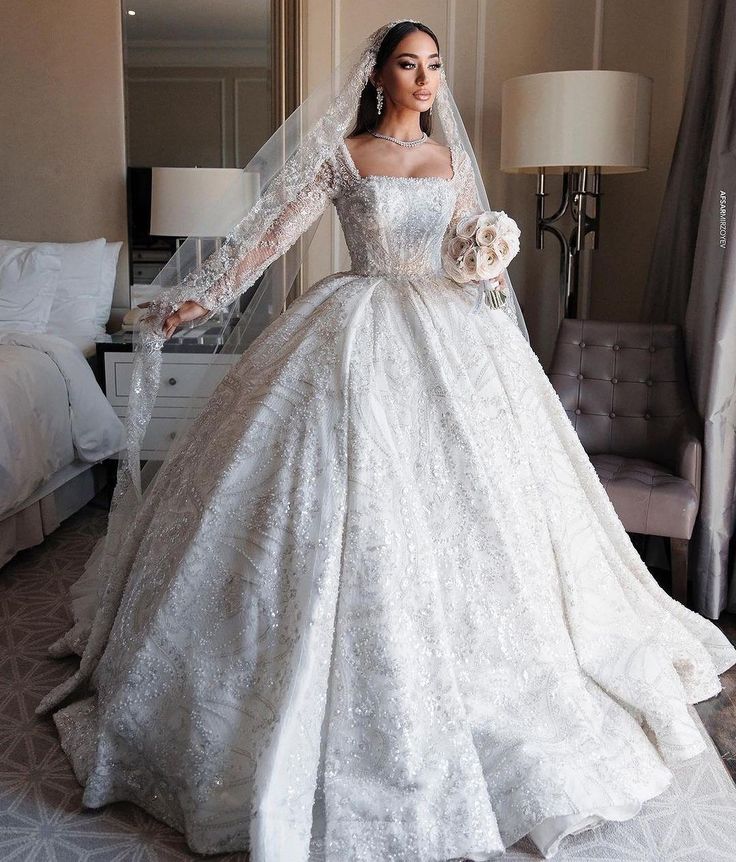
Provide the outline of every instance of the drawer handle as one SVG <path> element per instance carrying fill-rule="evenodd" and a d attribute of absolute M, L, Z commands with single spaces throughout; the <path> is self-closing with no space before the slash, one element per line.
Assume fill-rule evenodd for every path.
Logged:
<path fill-rule="evenodd" d="M 173 386 L 174 385 L 177 383 L 176 378 L 172 377 L 171 376 L 168 380 L 168 383 Z"/>

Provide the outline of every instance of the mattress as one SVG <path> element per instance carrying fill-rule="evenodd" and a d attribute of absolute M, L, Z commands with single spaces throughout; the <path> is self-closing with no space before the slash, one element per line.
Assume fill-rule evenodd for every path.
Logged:
<path fill-rule="evenodd" d="M 122 448 L 123 426 L 101 390 L 85 357 L 93 344 L 77 345 L 59 336 L 42 333 L 0 332 L 0 517 L 28 497 L 55 472 L 77 459 L 91 464 L 115 455 Z"/>

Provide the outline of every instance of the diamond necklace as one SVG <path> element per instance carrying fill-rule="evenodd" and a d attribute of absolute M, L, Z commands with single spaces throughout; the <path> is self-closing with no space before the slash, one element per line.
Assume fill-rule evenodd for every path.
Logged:
<path fill-rule="evenodd" d="M 421 137 L 417 139 L 407 141 L 401 140 L 395 137 L 383 134 L 375 131 L 369 130 L 372 135 L 376 137 L 388 140 L 404 147 L 415 147 L 424 143 L 428 138 L 427 132 L 423 132 Z"/>

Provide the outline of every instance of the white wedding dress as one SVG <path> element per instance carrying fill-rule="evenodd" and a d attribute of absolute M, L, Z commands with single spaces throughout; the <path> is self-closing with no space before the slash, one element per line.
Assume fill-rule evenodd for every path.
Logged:
<path fill-rule="evenodd" d="M 564 836 L 604 821 L 629 819 L 672 780 L 669 766 L 706 748 L 686 706 L 719 693 L 719 674 L 736 662 L 736 651 L 716 626 L 672 599 L 654 581 L 630 542 L 547 376 L 505 306 L 472 313 L 476 287 L 456 285 L 441 274 L 440 245 L 447 227 L 475 205 L 472 171 L 464 150 L 453 150 L 453 178 L 361 177 L 344 144 L 279 226 L 281 249 L 288 247 L 333 200 L 351 253 L 352 269 L 317 282 L 261 334 L 222 381 L 173 460 L 160 470 L 115 564 L 122 577 L 119 590 L 104 590 L 110 573 L 93 558 L 85 578 L 96 580 L 100 603 L 90 636 L 91 601 L 56 654 L 68 647 L 98 651 L 90 686 L 53 714 L 89 807 L 128 799 L 185 833 L 190 848 L 203 853 L 250 849 L 250 862 L 435 862 L 492 859 L 526 834 L 550 857 Z"/>

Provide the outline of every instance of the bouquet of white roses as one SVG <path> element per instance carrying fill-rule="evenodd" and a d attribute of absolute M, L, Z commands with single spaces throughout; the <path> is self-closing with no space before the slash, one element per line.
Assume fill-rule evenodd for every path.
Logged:
<path fill-rule="evenodd" d="M 480 282 L 479 302 L 485 291 L 492 306 L 497 307 L 507 300 L 500 286 L 504 270 L 519 251 L 520 231 L 515 221 L 503 211 L 485 211 L 466 216 L 458 221 L 454 233 L 447 235 L 442 253 L 443 266 L 448 277 L 460 284 L 476 281 Z M 483 284 L 489 281 L 489 289 L 485 289 Z"/>

